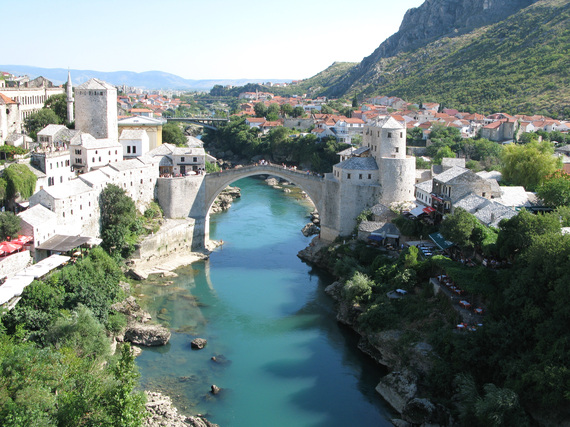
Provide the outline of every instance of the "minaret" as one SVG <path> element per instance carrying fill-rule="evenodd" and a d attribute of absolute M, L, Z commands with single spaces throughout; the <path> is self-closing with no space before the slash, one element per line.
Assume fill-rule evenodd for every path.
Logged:
<path fill-rule="evenodd" d="M 72 83 L 69 68 L 68 70 L 68 76 L 66 92 L 67 96 L 67 118 L 69 123 L 72 123 L 74 120 L 74 102 L 72 88 Z"/>

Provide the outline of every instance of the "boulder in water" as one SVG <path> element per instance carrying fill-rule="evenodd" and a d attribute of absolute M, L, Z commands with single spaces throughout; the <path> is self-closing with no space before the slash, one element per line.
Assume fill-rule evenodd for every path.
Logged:
<path fill-rule="evenodd" d="M 207 340 L 203 338 L 195 338 L 195 339 L 191 341 L 191 347 L 194 349 L 202 349 L 206 346 L 207 342 Z"/>

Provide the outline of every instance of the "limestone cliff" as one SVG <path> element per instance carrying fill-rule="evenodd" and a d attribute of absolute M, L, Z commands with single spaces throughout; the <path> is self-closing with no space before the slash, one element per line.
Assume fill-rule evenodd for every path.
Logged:
<path fill-rule="evenodd" d="M 410 51 L 425 46 L 438 39 L 445 37 L 453 37 L 465 34 L 477 28 L 499 22 L 522 9 L 538 1 L 539 0 L 426 0 L 422 5 L 416 8 L 409 9 L 406 13 L 398 31 L 382 43 L 374 52 L 355 67 L 342 79 L 327 91 L 327 95 L 331 96 L 342 95 L 359 80 L 368 75 L 372 75 L 374 70 L 383 59 L 393 57 L 400 53 Z"/>

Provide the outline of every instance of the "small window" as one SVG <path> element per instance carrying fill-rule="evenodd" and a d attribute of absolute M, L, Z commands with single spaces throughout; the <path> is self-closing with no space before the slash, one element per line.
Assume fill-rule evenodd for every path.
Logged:
<path fill-rule="evenodd" d="M 98 159 L 99 161 L 100 162 L 101 162 L 101 158 L 100 155 Z"/>
<path fill-rule="evenodd" d="M 363 177 L 363 175 L 361 174 L 359 174 L 359 179 L 362 179 Z"/>
<path fill-rule="evenodd" d="M 137 153 L 136 152 L 136 146 L 133 146 L 133 154 Z"/>
<path fill-rule="evenodd" d="M 181 157 L 181 162 L 185 162 L 185 157 Z"/>
<path fill-rule="evenodd" d="M 368 174 L 368 179 L 371 179 L 371 174 Z"/>
<path fill-rule="evenodd" d="M 390 132 L 388 132 L 387 136 L 388 138 L 392 138 L 392 133 Z"/>
<path fill-rule="evenodd" d="M 349 172 L 347 175 L 347 179 L 351 179 L 351 175 Z"/>
<path fill-rule="evenodd" d="M 395 152 L 398 153 L 399 151 L 399 147 L 395 147 Z"/>
<path fill-rule="evenodd" d="M 92 160 L 93 164 L 95 161 L 95 157 L 93 157 Z"/>
<path fill-rule="evenodd" d="M 193 161 L 195 164 L 198 160 L 197 157 L 193 157 Z"/>
<path fill-rule="evenodd" d="M 131 152 L 131 146 L 127 146 L 127 154 L 130 154 Z"/>
<path fill-rule="evenodd" d="M 400 138 L 403 138 L 403 132 L 400 132 Z"/>

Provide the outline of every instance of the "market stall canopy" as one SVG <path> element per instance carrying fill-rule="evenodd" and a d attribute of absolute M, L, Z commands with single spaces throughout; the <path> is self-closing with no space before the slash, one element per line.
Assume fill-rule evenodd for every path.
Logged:
<path fill-rule="evenodd" d="M 445 239 L 441 234 L 441 233 L 437 232 L 429 235 L 429 238 L 442 250 L 446 249 L 454 245 L 454 243 L 446 240 Z"/>
<path fill-rule="evenodd" d="M 22 248 L 22 245 L 15 242 L 7 242 L 5 241 L 0 243 L 0 251 L 10 254 L 19 250 Z"/>
<path fill-rule="evenodd" d="M 21 235 L 19 235 L 18 238 L 11 241 L 12 243 L 16 243 L 22 245 L 23 245 L 27 244 L 33 240 L 33 237 L 29 236 Z"/>
<path fill-rule="evenodd" d="M 425 207 L 424 209 L 423 207 L 423 212 L 427 214 L 429 214 L 436 211 L 437 210 L 432 207 Z"/>
<path fill-rule="evenodd" d="M 410 213 L 411 214 L 416 217 L 420 215 L 426 213 L 424 212 L 424 208 L 422 205 L 411 210 Z"/>
<path fill-rule="evenodd" d="M 34 278 L 41 278 L 52 270 L 56 268 L 70 260 L 70 256 L 53 255 L 19 272 L 17 276 L 26 276 Z"/>
<path fill-rule="evenodd" d="M 42 244 L 36 247 L 36 249 L 44 250 L 48 250 L 58 252 L 67 252 L 84 245 L 91 247 L 100 243 L 101 239 L 85 236 L 76 236 L 56 235 L 46 241 Z"/>

